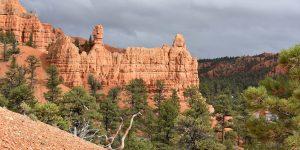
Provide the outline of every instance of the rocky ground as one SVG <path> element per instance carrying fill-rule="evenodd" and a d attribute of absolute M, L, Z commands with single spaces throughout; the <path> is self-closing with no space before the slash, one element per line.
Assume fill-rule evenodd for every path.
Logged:
<path fill-rule="evenodd" d="M 51 126 L 37 121 L 33 121 L 29 118 L 25 116 L 6 110 L 7 109 L 0 108 L 0 150 L 24 150 L 26 149 L 31 150 L 35 149 L 52 150 L 52 149 L 59 150 L 103 150 L 105 149 L 96 145 L 83 140 L 57 128 Z"/>

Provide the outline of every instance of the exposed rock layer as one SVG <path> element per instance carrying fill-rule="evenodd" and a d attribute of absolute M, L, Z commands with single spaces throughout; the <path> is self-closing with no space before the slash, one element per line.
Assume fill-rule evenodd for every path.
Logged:
<path fill-rule="evenodd" d="M 89 74 L 94 75 L 105 87 L 120 86 L 128 84 L 130 80 L 140 78 L 144 80 L 149 88 L 150 92 L 154 89 L 156 80 L 163 80 L 166 84 L 166 91 L 171 91 L 172 88 L 177 89 L 181 97 L 184 88 L 192 85 L 197 86 L 199 85 L 197 66 L 197 60 L 192 57 L 186 48 L 184 39 L 182 35 L 178 34 L 175 39 L 172 46 L 165 45 L 161 48 L 142 48 L 138 47 L 125 49 L 125 51 L 112 51 L 103 45 L 103 27 L 99 25 L 95 27 L 93 32 L 94 38 L 94 45 L 88 54 L 85 52 L 79 53 L 79 49 L 72 43 L 72 39 L 68 37 L 59 38 L 56 42 L 49 47 L 49 51 L 48 60 L 52 63 L 57 65 L 65 83 L 71 86 L 86 85 L 87 78 Z"/>
<path fill-rule="evenodd" d="M 51 25 L 46 23 L 42 23 L 38 18 L 36 14 L 32 12 L 27 12 L 22 6 L 19 1 L 20 0 L 0 0 L 0 31 L 4 32 L 13 31 L 16 36 L 17 41 L 20 43 L 26 43 L 29 39 L 31 34 L 33 38 L 33 43 L 35 47 L 44 49 L 53 41 L 59 36 L 63 34 L 63 33 L 60 29 L 56 29 L 51 26 Z"/>

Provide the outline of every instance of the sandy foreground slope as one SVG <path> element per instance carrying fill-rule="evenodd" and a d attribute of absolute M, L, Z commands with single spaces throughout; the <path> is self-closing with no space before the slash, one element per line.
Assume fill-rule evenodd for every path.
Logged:
<path fill-rule="evenodd" d="M 35 150 L 95 150 L 103 150 L 105 149 L 96 145 L 83 140 L 57 128 L 51 126 L 38 121 L 34 121 L 27 117 L 16 113 L 12 112 L 0 107 L 0 149 L 3 150 Z"/>

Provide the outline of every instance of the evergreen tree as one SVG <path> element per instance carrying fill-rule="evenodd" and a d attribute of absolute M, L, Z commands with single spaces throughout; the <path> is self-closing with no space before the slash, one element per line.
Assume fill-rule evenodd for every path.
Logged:
<path fill-rule="evenodd" d="M 91 35 L 90 35 L 89 39 L 88 44 L 89 49 L 91 49 L 94 43 L 93 44 L 93 39 Z"/>
<path fill-rule="evenodd" d="M 99 112 L 99 108 L 97 104 L 96 103 L 96 99 L 88 94 L 82 87 L 75 87 L 70 91 L 66 93 L 65 93 L 62 99 L 59 103 L 61 114 L 69 123 L 70 127 L 68 128 L 72 131 L 81 127 L 86 123 L 90 123 L 90 126 L 93 127 L 97 126 L 97 128 L 101 128 L 100 127 L 101 114 Z"/>
<path fill-rule="evenodd" d="M 116 130 L 117 124 L 119 121 L 120 123 L 120 113 L 117 104 L 112 101 L 111 99 L 107 98 L 105 100 L 100 103 L 100 111 L 103 117 L 102 124 L 103 124 L 105 129 L 107 132 Z"/>
<path fill-rule="evenodd" d="M 225 146 L 217 142 L 215 138 L 211 127 L 210 118 L 211 117 L 208 111 L 208 107 L 204 99 L 196 87 L 189 87 L 189 88 L 185 90 L 185 95 L 187 99 L 188 97 L 189 103 L 191 108 L 184 113 L 184 116 L 180 117 L 177 123 L 177 130 L 179 135 L 179 139 L 178 143 L 181 148 L 184 149 L 194 150 L 219 149 L 225 149 Z"/>
<path fill-rule="evenodd" d="M 179 114 L 179 111 L 176 105 L 171 101 L 164 101 L 161 105 L 160 113 L 159 114 L 157 124 L 157 128 L 156 126 L 157 132 L 154 137 L 154 141 L 158 142 L 157 143 L 157 147 L 161 148 L 159 149 L 164 149 L 164 148 L 168 149 L 172 148 L 176 144 L 172 141 L 176 134 L 176 130 L 175 126 L 176 120 Z"/>
<path fill-rule="evenodd" d="M 180 109 L 180 105 L 179 98 L 177 92 L 177 90 L 176 89 L 172 89 L 172 93 L 170 97 L 170 101 L 174 104 L 175 104 L 175 105 L 179 111 Z"/>
<path fill-rule="evenodd" d="M 6 40 L 6 34 L 2 31 L 0 31 L 0 42 L 3 43 L 4 43 L 4 40 Z"/>
<path fill-rule="evenodd" d="M 3 61 L 8 61 L 9 60 L 7 54 L 7 41 L 5 37 L 3 40 L 4 47 L 3 45 L 3 51 L 2 55 L 3 57 Z"/>
<path fill-rule="evenodd" d="M 114 103 L 117 103 L 118 102 L 118 98 L 120 94 L 120 93 L 122 90 L 122 88 L 120 87 L 113 87 L 108 93 L 108 98 L 112 100 L 111 101 Z"/>
<path fill-rule="evenodd" d="M 19 66 L 16 62 L 16 58 L 14 57 L 13 57 L 10 64 L 8 71 L 5 74 L 5 78 L 2 79 L 4 84 L 0 85 L 2 94 L 6 97 L 7 97 L 9 93 L 12 89 L 17 87 L 26 83 L 25 75 L 26 73 L 26 69 L 23 67 Z"/>
<path fill-rule="evenodd" d="M 158 108 L 158 113 L 160 113 L 160 107 L 163 100 L 165 99 L 164 95 L 163 91 L 164 93 L 164 88 L 165 84 L 164 81 L 160 80 L 157 80 L 155 85 L 156 87 L 155 91 L 154 100 L 156 102 L 157 110 Z"/>
<path fill-rule="evenodd" d="M 54 65 L 50 65 L 47 69 L 47 73 L 48 77 L 47 82 L 47 87 L 49 91 L 48 92 L 44 94 L 45 99 L 51 102 L 57 103 L 61 96 L 61 88 L 57 86 L 60 85 L 62 83 L 61 79 L 59 77 L 59 73 L 57 67 Z"/>
<path fill-rule="evenodd" d="M 86 51 L 88 53 L 90 51 L 90 47 L 88 41 L 85 41 L 84 45 L 83 48 L 84 46 L 84 51 Z"/>
<path fill-rule="evenodd" d="M 56 104 L 49 102 L 48 102 L 44 104 L 36 103 L 33 110 L 33 113 L 37 119 L 41 121 L 42 122 L 46 123 L 50 125 L 58 127 L 62 129 L 67 130 L 68 128 L 68 123 L 61 117 L 60 112 L 59 106 L 56 105 Z"/>
<path fill-rule="evenodd" d="M 130 135 L 129 133 L 128 139 L 127 137 L 126 144 L 124 150 L 154 150 L 155 148 L 151 142 L 152 141 L 146 140 L 148 139 L 141 138 L 137 136 L 133 133 L 131 133 Z"/>
<path fill-rule="evenodd" d="M 0 107 L 7 107 L 7 106 L 9 102 L 6 98 L 7 97 L 4 97 L 1 93 L 0 96 Z"/>
<path fill-rule="evenodd" d="M 20 50 L 17 46 L 18 44 L 17 40 L 15 38 L 14 34 L 8 39 L 10 39 L 12 46 L 11 50 L 10 48 L 9 51 L 11 55 L 14 54 L 19 54 Z"/>
<path fill-rule="evenodd" d="M 80 42 L 78 38 L 76 38 L 74 43 L 76 47 L 77 46 L 80 50 Z"/>
<path fill-rule="evenodd" d="M 232 128 L 232 125 L 230 121 L 233 121 L 231 120 L 227 120 L 226 117 L 232 117 L 233 113 L 234 115 L 233 108 L 233 101 L 230 96 L 231 95 L 226 95 L 222 94 L 224 95 L 219 95 L 217 99 L 214 101 L 216 101 L 214 106 L 216 119 L 217 119 L 218 123 L 215 129 L 218 131 L 216 132 L 221 132 L 221 139 L 222 143 L 224 143 L 225 137 L 225 129 L 228 128 Z"/>
<path fill-rule="evenodd" d="M 145 110 L 147 106 L 147 97 L 148 97 L 146 85 L 144 81 L 145 80 L 139 79 L 133 79 L 135 80 L 131 80 L 129 84 L 125 87 L 126 90 L 129 94 L 129 100 L 128 100 L 131 107 L 131 110 L 136 113 L 137 112 L 142 111 L 140 110 Z"/>
<path fill-rule="evenodd" d="M 20 85 L 10 90 L 9 93 L 8 97 L 7 97 L 9 101 L 8 106 L 9 109 L 17 112 L 22 113 L 22 110 L 21 105 L 23 102 L 30 106 L 31 108 L 36 102 L 35 97 L 34 97 L 32 89 L 30 88 L 26 85 Z"/>
<path fill-rule="evenodd" d="M 33 87 L 37 80 L 36 77 L 37 75 L 36 70 L 39 66 L 40 68 L 40 61 L 33 55 L 31 55 L 27 57 L 26 61 L 28 64 L 28 68 L 27 68 L 29 75 L 28 80 L 29 78 L 30 83 L 29 81 L 29 85 L 33 88 Z"/>
<path fill-rule="evenodd" d="M 33 33 L 30 33 L 29 39 L 26 44 L 27 46 L 34 47 L 33 38 Z"/>
<path fill-rule="evenodd" d="M 99 82 L 93 75 L 89 75 L 88 78 L 88 84 L 90 85 L 91 93 L 95 98 L 96 96 L 97 90 L 99 90 L 103 87 L 102 86 Z"/>
<path fill-rule="evenodd" d="M 17 41 L 14 33 L 15 32 L 9 31 L 8 32 L 7 31 L 5 36 L 7 39 L 9 44 L 12 44 L 15 45 L 13 44 L 17 45 Z"/>

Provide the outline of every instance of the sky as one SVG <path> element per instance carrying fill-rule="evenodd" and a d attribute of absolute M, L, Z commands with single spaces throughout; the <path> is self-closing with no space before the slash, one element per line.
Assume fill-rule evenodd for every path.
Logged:
<path fill-rule="evenodd" d="M 253 55 L 265 52 L 278 52 L 284 48 L 288 48 L 300 43 L 300 0 L 20 0 L 23 5 L 28 10 L 34 11 L 38 13 L 40 19 L 44 22 L 50 23 L 56 27 L 62 28 L 67 35 L 80 36 L 88 38 L 95 24 L 102 24 L 104 27 L 104 42 L 115 47 L 125 48 L 128 47 L 161 47 L 164 43 L 171 44 L 176 33 L 182 33 L 186 40 L 187 47 L 194 57 L 201 58 L 213 58 L 227 56 Z"/>

